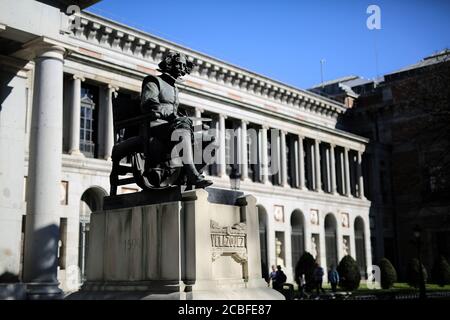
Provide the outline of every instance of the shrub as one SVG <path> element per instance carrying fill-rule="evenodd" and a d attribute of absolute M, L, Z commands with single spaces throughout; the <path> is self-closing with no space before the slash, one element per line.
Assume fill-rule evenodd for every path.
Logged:
<path fill-rule="evenodd" d="M 444 256 L 439 256 L 437 260 L 435 262 L 432 271 L 432 281 L 440 286 L 443 286 L 447 284 L 450 284 L 450 266 Z"/>
<path fill-rule="evenodd" d="M 18 276 L 10 272 L 7 271 L 0 275 L 0 283 L 12 283 L 19 282 L 19 280 Z"/>
<path fill-rule="evenodd" d="M 305 251 L 298 261 L 295 268 L 295 280 L 299 285 L 299 279 L 302 274 L 305 274 L 306 289 L 307 291 L 311 291 L 313 289 L 314 285 L 314 278 L 313 276 L 316 262 L 314 258 L 310 253 L 306 252 Z"/>
<path fill-rule="evenodd" d="M 349 255 L 343 257 L 338 266 L 337 269 L 340 278 L 339 285 L 341 288 L 347 291 L 352 291 L 358 288 L 360 283 L 361 277 L 360 271 L 358 266 L 355 260 Z"/>
<path fill-rule="evenodd" d="M 384 289 L 388 289 L 392 287 L 393 285 L 397 280 L 397 274 L 395 269 L 389 260 L 383 257 L 380 261 L 381 283 L 381 287 Z"/>
<path fill-rule="evenodd" d="M 420 284 L 419 263 L 418 259 L 414 258 L 415 259 L 411 259 L 408 265 L 407 272 L 407 283 L 411 286 L 417 288 L 418 288 Z M 426 284 L 427 276 L 427 272 L 424 266 L 422 264 L 422 269 L 423 279 Z"/>

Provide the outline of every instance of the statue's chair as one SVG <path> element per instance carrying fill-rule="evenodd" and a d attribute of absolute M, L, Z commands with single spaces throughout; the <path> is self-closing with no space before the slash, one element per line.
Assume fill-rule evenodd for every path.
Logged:
<path fill-rule="evenodd" d="M 143 189 L 166 187 L 172 185 L 182 185 L 186 183 L 186 178 L 183 172 L 182 164 L 171 158 L 170 143 L 164 142 L 164 139 L 158 139 L 158 132 L 165 132 L 164 127 L 169 125 L 167 121 L 156 118 L 154 113 L 142 114 L 140 108 L 140 99 L 129 100 L 120 96 L 113 101 L 114 145 L 112 152 L 112 168 L 110 176 L 110 195 L 116 195 L 118 186 L 135 183 Z M 215 139 L 206 131 L 209 127 L 202 123 L 198 130 L 194 130 L 194 148 L 201 148 L 201 153 L 208 144 L 214 143 Z M 200 174 L 207 164 L 203 162 L 195 165 Z M 196 119 L 203 121 L 211 121 L 211 119 Z M 128 161 L 123 163 L 124 158 Z"/>
<path fill-rule="evenodd" d="M 135 99 L 129 100 L 120 96 L 113 100 L 114 145 L 111 156 L 112 160 L 112 168 L 110 176 L 110 195 L 116 195 L 118 186 L 135 183 L 142 188 L 151 187 L 142 175 L 144 171 L 144 159 L 150 155 L 149 144 L 152 138 L 152 129 L 165 124 L 166 122 L 162 120 L 154 119 L 152 114 L 141 114 L 140 107 L 140 99 Z M 127 163 L 122 163 L 125 158 Z M 157 157 L 152 157 L 157 161 Z M 122 178 L 119 176 L 126 176 Z"/>

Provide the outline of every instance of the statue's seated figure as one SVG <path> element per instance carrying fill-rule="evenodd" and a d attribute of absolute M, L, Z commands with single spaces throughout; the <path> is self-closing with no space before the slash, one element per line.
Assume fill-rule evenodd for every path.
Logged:
<path fill-rule="evenodd" d="M 208 125 L 202 124 L 202 131 L 194 130 L 192 119 L 178 110 L 179 101 L 176 82 L 178 78 L 191 72 L 193 65 L 184 55 L 179 53 L 169 52 L 158 65 L 162 74 L 158 76 L 148 75 L 143 81 L 140 102 L 124 110 L 118 108 L 114 110 L 115 132 L 125 131 L 121 137 L 123 141 L 119 141 L 114 147 L 112 153 L 113 166 L 110 178 L 111 186 L 111 194 L 116 194 L 118 185 L 134 182 L 144 189 L 174 185 L 185 185 L 203 188 L 212 184 L 210 180 L 205 179 L 201 172 L 205 164 L 203 157 L 201 163 L 194 164 L 194 146 L 201 145 L 202 149 L 214 141 L 214 137 L 207 133 Z M 130 158 L 132 168 L 120 165 L 120 161 L 126 157 Z M 119 180 L 119 175 L 127 174 L 131 170 L 134 178 Z"/>

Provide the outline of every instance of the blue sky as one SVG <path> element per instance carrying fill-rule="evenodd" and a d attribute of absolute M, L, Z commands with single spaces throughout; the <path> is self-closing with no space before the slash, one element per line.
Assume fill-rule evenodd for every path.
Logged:
<path fill-rule="evenodd" d="M 152 0 L 104 0 L 89 9 L 89 11 L 134 27 L 233 64 L 300 88 L 308 88 L 321 82 L 320 60 L 325 59 L 323 71 L 324 81 L 352 74 L 372 78 L 414 63 L 435 52 L 450 47 L 450 0 L 438 0 L 339 0 L 223 0 L 156 1 Z M 365 11 L 370 4 L 378 5 L 381 10 L 381 30 L 369 30 L 365 24 L 369 15 Z"/>

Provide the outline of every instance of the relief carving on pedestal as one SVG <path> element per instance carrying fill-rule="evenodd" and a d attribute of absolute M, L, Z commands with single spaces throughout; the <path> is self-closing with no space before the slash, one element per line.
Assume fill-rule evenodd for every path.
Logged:
<path fill-rule="evenodd" d="M 223 255 L 231 255 L 234 260 L 240 264 L 247 262 L 246 223 L 237 223 L 232 226 L 221 227 L 215 220 L 211 220 L 210 226 L 212 253 L 212 261 L 214 261 Z"/>

